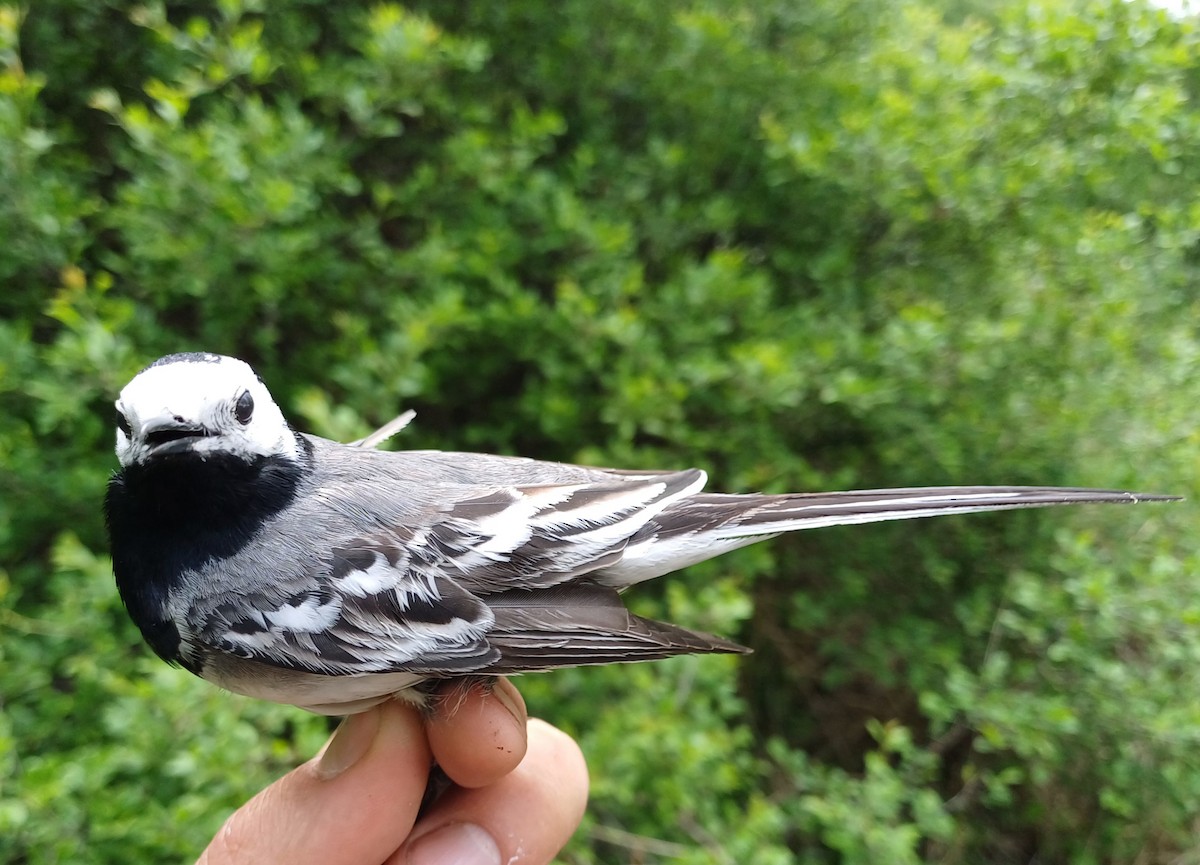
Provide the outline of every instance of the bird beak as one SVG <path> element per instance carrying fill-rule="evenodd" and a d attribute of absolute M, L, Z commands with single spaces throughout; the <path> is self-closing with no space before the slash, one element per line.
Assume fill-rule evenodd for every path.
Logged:
<path fill-rule="evenodd" d="M 150 419 L 142 425 L 139 436 L 149 452 L 156 456 L 185 452 L 193 447 L 196 441 L 213 434 L 202 425 L 190 422 L 176 416 L 167 415 Z"/>

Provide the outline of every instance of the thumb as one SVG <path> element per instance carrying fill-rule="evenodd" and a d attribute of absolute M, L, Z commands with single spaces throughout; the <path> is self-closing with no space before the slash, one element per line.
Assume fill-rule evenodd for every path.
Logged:
<path fill-rule="evenodd" d="M 238 865 L 242 863 L 349 864 L 384 861 L 404 842 L 412 827 L 427 784 L 431 758 L 422 722 L 416 710 L 395 700 L 345 719 L 321 753 L 263 790 L 231 816 L 199 859 L 197 865 Z"/>

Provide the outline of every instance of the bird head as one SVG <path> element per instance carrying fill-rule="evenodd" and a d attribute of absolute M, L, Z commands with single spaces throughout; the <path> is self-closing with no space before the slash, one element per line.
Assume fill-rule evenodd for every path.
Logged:
<path fill-rule="evenodd" d="M 116 454 L 123 468 L 185 457 L 207 460 L 215 456 L 234 457 L 250 462 L 263 457 L 298 457 L 297 439 L 264 384 L 249 365 L 239 359 L 208 353 L 184 353 L 163 357 L 143 369 L 122 390 L 116 403 Z"/>

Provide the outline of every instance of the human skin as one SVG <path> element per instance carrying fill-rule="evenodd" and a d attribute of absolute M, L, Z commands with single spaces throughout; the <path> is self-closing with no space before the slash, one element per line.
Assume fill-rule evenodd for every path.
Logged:
<path fill-rule="evenodd" d="M 319 754 L 260 792 L 232 815 L 201 856 L 197 865 L 236 865 L 271 862 L 322 865 L 395 865 L 549 863 L 579 825 L 587 799 L 587 771 L 580 749 L 570 737 L 538 719 L 527 720 L 523 699 L 510 682 L 502 679 L 492 687 L 477 684 L 448 693 L 430 714 L 395 699 L 345 720 Z M 455 785 L 418 814 L 434 760 Z"/>

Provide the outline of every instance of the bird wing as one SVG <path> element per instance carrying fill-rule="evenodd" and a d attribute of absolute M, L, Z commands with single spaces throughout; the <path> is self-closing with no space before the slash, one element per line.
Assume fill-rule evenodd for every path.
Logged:
<path fill-rule="evenodd" d="M 652 660 L 690 653 L 746 653 L 748 649 L 720 637 L 633 615 L 625 606 L 616 589 L 585 580 L 538 591 L 512 590 L 486 599 L 497 621 L 489 639 L 502 655 L 488 670 L 499 674 L 550 669 L 566 666 Z"/>
<path fill-rule="evenodd" d="M 690 470 L 666 474 L 608 473 L 583 482 L 474 488 L 448 485 L 436 491 L 449 501 L 417 520 L 355 535 L 330 547 L 304 589 L 284 598 L 245 594 L 208 617 L 202 642 L 230 653 L 280 667 L 337 676 L 398 670 L 437 676 L 484 671 L 502 673 L 582 664 L 653 659 L 686 652 L 739 652 L 740 647 L 717 638 L 634 616 L 623 607 L 618 590 L 780 532 L 834 525 L 1084 502 L 1132 502 L 1161 498 L 1108 490 L 1016 487 L 923 488 L 784 495 L 699 494 L 705 473 Z"/>
<path fill-rule="evenodd" d="M 447 504 L 424 524 L 386 527 L 336 543 L 304 590 L 279 599 L 264 592 L 245 594 L 208 615 L 201 642 L 225 652 L 271 665 L 330 675 L 401 671 L 440 675 L 480 671 L 510 672 L 574 664 L 659 658 L 684 652 L 740 650 L 737 646 L 714 637 L 639 618 L 627 612 L 614 589 L 591 584 L 586 575 L 618 561 L 631 538 L 674 500 L 693 494 L 705 483 L 704 472 L 692 470 L 579 483 L 493 488 Z"/>

